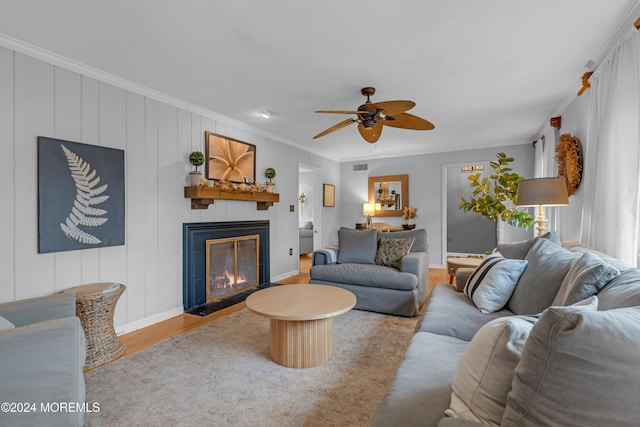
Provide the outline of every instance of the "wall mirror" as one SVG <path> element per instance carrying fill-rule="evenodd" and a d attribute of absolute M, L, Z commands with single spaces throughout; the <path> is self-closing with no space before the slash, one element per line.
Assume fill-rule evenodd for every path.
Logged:
<path fill-rule="evenodd" d="M 375 211 L 375 216 L 402 216 L 403 208 L 409 206 L 408 181 L 408 174 L 402 174 L 400 175 L 393 175 L 369 177 L 368 181 L 369 197 L 369 203 L 380 203 L 380 209 Z"/>

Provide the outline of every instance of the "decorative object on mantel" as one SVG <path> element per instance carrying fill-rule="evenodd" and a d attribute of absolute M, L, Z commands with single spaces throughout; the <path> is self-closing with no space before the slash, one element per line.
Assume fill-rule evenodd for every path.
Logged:
<path fill-rule="evenodd" d="M 189 163 L 195 167 L 195 170 L 190 172 L 190 182 L 192 186 L 199 186 L 203 177 L 202 172 L 200 172 L 198 168 L 204 164 L 205 158 L 203 153 L 199 151 L 195 151 L 190 154 L 189 159 Z"/>
<path fill-rule="evenodd" d="M 236 183 L 253 183 L 255 180 L 255 161 L 256 147 L 257 146 L 208 131 L 205 134 L 205 143 L 207 156 L 206 169 L 206 175 L 207 179 L 220 180 L 224 180 Z"/>
<path fill-rule="evenodd" d="M 499 233 L 498 220 L 502 220 L 515 227 L 530 227 L 535 223 L 535 219 L 528 212 L 514 208 L 508 208 L 505 202 L 509 202 L 515 204 L 518 193 L 518 183 L 525 178 L 513 172 L 509 164 L 515 160 L 501 151 L 497 156 L 498 161 L 491 161 L 490 165 L 493 171 L 488 178 L 481 178 L 481 172 L 469 176 L 470 185 L 473 190 L 473 197 L 467 201 L 463 196 L 458 207 L 465 212 L 470 212 L 474 215 L 479 214 L 494 222 L 495 238 L 495 246 L 499 241 Z"/>
<path fill-rule="evenodd" d="M 581 145 L 578 139 L 567 133 L 560 136 L 559 141 L 555 149 L 556 157 L 558 164 L 558 175 L 566 178 L 568 196 L 572 196 L 579 186 L 581 182 L 583 166 Z"/>
<path fill-rule="evenodd" d="M 125 241 L 125 181 L 124 150 L 85 144 L 38 136 L 38 253 L 45 253 L 123 245 Z"/>
<path fill-rule="evenodd" d="M 403 208 L 402 219 L 406 221 L 402 226 L 404 230 L 410 230 L 414 229 L 416 225 L 411 221 L 417 217 L 418 208 L 414 206 L 410 205 Z"/>
<path fill-rule="evenodd" d="M 270 167 L 265 170 L 265 177 L 270 180 L 269 181 L 266 185 L 267 191 L 268 192 L 272 193 L 274 191 L 274 187 L 275 185 L 272 181 L 272 179 L 276 177 L 276 171 L 274 168 Z"/>

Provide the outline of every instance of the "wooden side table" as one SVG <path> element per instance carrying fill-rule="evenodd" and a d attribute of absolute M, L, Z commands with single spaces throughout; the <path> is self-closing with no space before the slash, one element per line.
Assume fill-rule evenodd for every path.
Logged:
<path fill-rule="evenodd" d="M 458 268 L 474 268 L 480 265 L 484 259 L 480 257 L 453 257 L 451 258 L 447 258 L 447 268 L 449 276 L 449 284 L 452 284 Z"/>
<path fill-rule="evenodd" d="M 97 367 L 113 360 L 124 352 L 126 346 L 116 337 L 114 326 L 114 312 L 116 304 L 121 295 L 126 289 L 126 285 L 107 282 L 82 285 L 63 290 L 62 293 L 74 293 L 76 297 L 76 314 L 79 318 L 86 336 L 86 354 L 85 369 Z"/>

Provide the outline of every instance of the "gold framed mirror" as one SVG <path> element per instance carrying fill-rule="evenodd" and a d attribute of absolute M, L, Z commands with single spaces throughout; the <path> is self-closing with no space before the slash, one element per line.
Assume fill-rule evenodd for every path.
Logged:
<path fill-rule="evenodd" d="M 409 206 L 408 177 L 407 173 L 398 175 L 376 176 L 368 178 L 369 199 L 369 203 L 373 203 L 380 204 L 380 209 L 376 209 L 375 214 L 376 217 L 392 216 L 402 216 L 403 208 Z"/>

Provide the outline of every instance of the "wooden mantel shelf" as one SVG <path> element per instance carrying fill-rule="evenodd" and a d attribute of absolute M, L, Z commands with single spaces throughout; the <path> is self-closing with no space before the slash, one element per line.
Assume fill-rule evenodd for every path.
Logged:
<path fill-rule="evenodd" d="M 207 209 L 209 205 L 214 203 L 215 199 L 247 201 L 255 201 L 257 204 L 257 210 L 266 210 L 273 205 L 273 203 L 279 202 L 279 194 L 264 192 L 254 193 L 234 191 L 227 191 L 219 188 L 202 186 L 189 186 L 184 188 L 184 198 L 191 198 L 191 209 Z"/>

